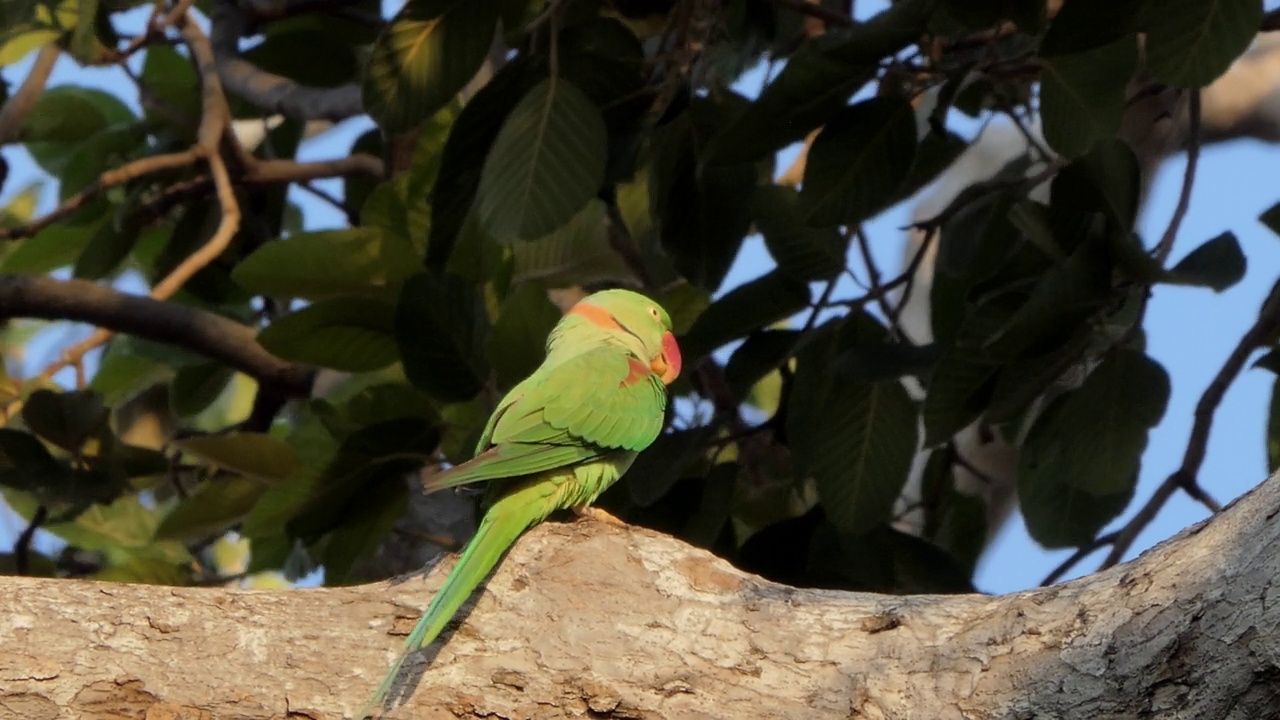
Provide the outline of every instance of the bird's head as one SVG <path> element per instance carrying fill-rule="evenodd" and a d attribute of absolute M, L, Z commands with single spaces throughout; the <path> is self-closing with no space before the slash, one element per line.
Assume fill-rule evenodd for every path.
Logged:
<path fill-rule="evenodd" d="M 611 289 L 594 293 L 581 300 L 568 313 L 581 317 L 592 325 L 611 333 L 619 333 L 625 344 L 640 350 L 654 373 L 668 385 L 678 377 L 682 363 L 680 351 L 675 339 L 669 314 L 657 303 L 644 295 L 624 289 Z"/>

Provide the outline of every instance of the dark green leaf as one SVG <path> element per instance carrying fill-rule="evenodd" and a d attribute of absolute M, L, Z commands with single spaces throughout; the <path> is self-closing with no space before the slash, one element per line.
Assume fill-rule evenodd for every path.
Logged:
<path fill-rule="evenodd" d="M 800 200 L 809 224 L 817 226 L 856 225 L 887 207 L 908 175 L 916 148 L 916 128 L 913 108 L 906 100 L 893 96 L 880 96 L 843 109 L 832 117 L 813 142 L 805 168 Z"/>
<path fill-rule="evenodd" d="M 204 461 L 260 480 L 271 481 L 283 481 L 301 469 L 303 465 L 296 450 L 284 441 L 269 435 L 246 432 L 234 432 L 221 435 L 196 436 L 173 441 L 174 446 L 182 451 Z"/>
<path fill-rule="evenodd" d="M 395 321 L 395 333 L 406 375 L 413 384 L 434 398 L 447 402 L 465 401 L 480 391 L 487 373 L 479 364 L 478 340 L 485 316 L 481 301 L 473 286 L 455 276 L 441 273 L 421 273 L 405 282 L 397 306 Z"/>
<path fill-rule="evenodd" d="M 546 237 L 513 245 L 514 268 L 513 283 L 538 280 L 554 286 L 588 285 L 604 282 L 623 282 L 631 279 L 633 274 L 620 254 L 609 243 L 605 203 L 593 198 L 569 223 Z"/>
<path fill-rule="evenodd" d="M 901 383 L 833 383 L 821 408 L 808 408 L 809 412 L 820 412 L 822 432 L 814 441 L 813 456 L 808 464 L 815 479 L 822 504 L 834 524 L 846 532 L 861 533 L 890 520 L 893 505 L 904 487 L 917 444 L 917 415 L 915 406 Z"/>
<path fill-rule="evenodd" d="M 1046 548 L 1078 547 L 1092 540 L 1102 528 L 1121 513 L 1131 500 L 1137 480 L 1136 475 L 1131 478 L 1126 490 L 1110 495 L 1094 495 L 1069 484 L 1052 472 L 1045 471 L 1028 475 L 1020 470 L 1018 474 L 1019 485 L 1018 498 L 1021 511 L 1029 533 L 1034 540 Z M 1036 452 L 1029 438 L 1023 449 L 1022 458 L 1027 458 L 1027 451 Z"/>
<path fill-rule="evenodd" d="M 709 306 L 697 319 L 686 335 L 679 340 L 687 364 L 738 338 L 787 318 L 808 306 L 811 295 L 808 285 L 778 271 L 773 271 L 730 291 Z"/>
<path fill-rule="evenodd" d="M 621 481 L 625 486 L 631 501 L 641 507 L 648 507 L 667 494 L 681 477 L 687 466 L 699 457 L 699 451 L 710 435 L 708 428 L 700 427 L 687 430 L 678 430 L 660 435 L 649 447 L 642 451 Z"/>
<path fill-rule="evenodd" d="M 235 373 L 232 369 L 219 363 L 210 362 L 180 367 L 173 379 L 169 394 L 170 405 L 174 413 L 180 417 L 191 417 L 205 410 L 219 397 Z"/>
<path fill-rule="evenodd" d="M 475 74 L 487 56 L 498 20 L 499 4 L 491 0 L 409 0 L 375 42 L 368 61 L 363 93 L 365 108 L 384 130 L 391 132 L 403 131 L 425 120 L 454 99 Z"/>
<path fill-rule="evenodd" d="M 172 48 L 163 44 L 151 44 L 147 48 L 141 75 L 142 85 L 148 89 L 141 99 L 146 118 L 150 121 L 179 125 L 193 136 L 201 114 L 201 103 L 199 81 L 190 60 L 181 56 Z"/>
<path fill-rule="evenodd" d="M 322 231 L 302 234 L 266 244 L 238 264 L 232 274 L 234 280 L 251 293 L 284 297 L 312 299 L 356 293 L 371 293 L 386 285 L 388 271 L 382 260 L 382 235 L 376 228 L 352 228 L 347 230 Z"/>
<path fill-rule="evenodd" d="M 489 233 L 500 242 L 535 239 L 547 235 L 568 222 L 597 193 L 604 178 L 607 136 L 603 120 L 598 109 L 584 93 L 566 80 L 547 79 L 533 87 L 511 111 L 485 160 L 476 198 L 480 217 Z"/>
<path fill-rule="evenodd" d="M 998 366 L 991 362 L 980 359 L 972 350 L 956 346 L 943 351 L 932 376 L 922 411 L 925 434 L 925 447 L 934 447 L 949 440 L 951 436 L 977 418 L 985 406 L 993 388 Z"/>
<path fill-rule="evenodd" d="M 1159 80 L 1172 85 L 1195 88 L 1206 86 L 1227 70 L 1231 63 L 1242 54 L 1259 30 L 1263 12 L 1262 0 L 1167 0 L 1163 2 L 1147 2 L 1142 20 L 1146 34 L 1145 57 L 1146 66 Z"/>
<path fill-rule="evenodd" d="M 128 256 L 139 238 L 139 228 L 131 222 L 121 226 L 114 220 L 108 220 L 97 227 L 91 239 L 77 259 L 73 271 L 74 277 L 95 280 L 111 275 Z"/>
<path fill-rule="evenodd" d="M 35 160 L 45 171 L 56 176 L 62 173 L 76 149 L 76 145 L 89 139 L 111 126 L 128 122 L 134 119 L 132 111 L 116 96 L 100 89 L 70 85 L 61 85 L 44 91 L 22 123 L 20 136 Z"/>
<path fill-rule="evenodd" d="M 371 298 L 348 297 L 322 300 L 276 319 L 259 333 L 258 338 L 263 347 L 279 357 L 296 362 L 350 372 L 363 372 L 381 369 L 396 361 L 398 355 L 395 337 L 395 308 L 391 303 Z"/>
<path fill-rule="evenodd" d="M 715 140 L 709 156 L 715 163 L 733 163 L 760 158 L 804 137 L 811 130 L 824 124 L 843 107 L 854 93 L 878 73 L 880 60 L 897 52 L 920 37 L 933 6 L 929 0 L 903 0 L 866 22 L 850 28 L 832 29 L 802 45 L 789 59 L 782 72 L 765 88 L 756 102 Z"/>
<path fill-rule="evenodd" d="M 155 538 L 181 540 L 198 539 L 219 535 L 246 514 L 266 491 L 269 486 L 251 477 L 233 476 L 206 481 L 202 483 L 164 517 L 156 531 Z"/>
<path fill-rule="evenodd" d="M 444 268 L 450 259 L 456 242 L 467 218 L 472 216 L 472 207 L 491 146 L 512 110 L 541 77 L 532 62 L 522 57 L 507 65 L 464 106 L 441 152 L 439 175 L 449 178 L 450 182 L 434 183 L 430 195 L 432 220 L 427 255 L 427 266 L 436 269 Z"/>
<path fill-rule="evenodd" d="M 1135 350 L 1119 350 L 1096 367 L 1079 389 L 1058 398 L 1034 424 L 1019 458 L 1018 480 L 1025 486 L 1061 483 L 1099 497 L 1132 494 L 1148 433 L 1164 415 L 1169 396 L 1169 377 L 1157 362 Z"/>
<path fill-rule="evenodd" d="M 30 395 L 22 409 L 22 417 L 28 428 L 43 438 L 66 450 L 75 453 L 79 452 L 87 440 L 107 430 L 108 409 L 103 405 L 101 396 L 91 391 L 58 392 L 40 388 Z"/>
<path fill-rule="evenodd" d="M 1068 158 L 1084 154 L 1099 141 L 1114 137 L 1119 129 L 1126 102 L 1126 88 L 1137 62 L 1137 44 L 1134 36 L 1126 36 L 1105 46 L 1073 54 L 1044 58 L 1041 79 L 1041 111 L 1045 139 L 1054 150 Z"/>
<path fill-rule="evenodd" d="M 1109 44 L 1138 29 L 1135 21 L 1144 0 L 1072 0 L 1063 4 L 1051 21 L 1049 29 L 1041 43 L 1040 54 L 1044 57 L 1084 52 Z"/>
<path fill-rule="evenodd" d="M 801 332 L 794 330 L 765 329 L 747 336 L 745 341 L 730 357 L 724 369 L 725 379 L 736 398 L 745 398 L 755 384 L 771 371 L 776 369 L 792 355 L 801 337 Z"/>
<path fill-rule="evenodd" d="M 504 301 L 499 315 L 485 341 L 486 356 L 502 387 L 509 388 L 530 375 L 543 361 L 548 333 L 561 317 L 560 311 L 548 298 L 545 290 L 537 285 L 526 283 L 516 288 Z"/>
<path fill-rule="evenodd" d="M 1162 281 L 1169 284 L 1192 285 L 1208 287 L 1218 292 L 1222 292 L 1239 282 L 1245 276 L 1247 261 L 1234 232 L 1226 231 L 1206 242 L 1189 253 L 1166 274 Z"/>
<path fill-rule="evenodd" d="M 780 270 L 800 280 L 807 281 L 830 279 L 844 271 L 849 242 L 835 227 L 818 228 L 808 225 L 799 206 L 799 193 L 791 188 L 771 184 L 757 188 L 752 205 L 752 219 L 764 239 L 765 244 Z"/>
<path fill-rule="evenodd" d="M 352 568 L 357 560 L 376 551 L 394 525 L 404 514 L 409 504 L 410 494 L 408 482 L 398 477 L 383 477 L 352 498 L 346 507 L 344 521 L 331 531 L 319 561 L 324 565 L 326 584 L 339 585 L 352 581 Z"/>
<path fill-rule="evenodd" d="M 1141 172 L 1137 158 L 1126 142 L 1111 137 L 1099 142 L 1087 153 L 1059 172 L 1052 182 L 1052 213 L 1055 223 L 1062 223 L 1064 218 L 1100 212 L 1109 217 L 1120 232 L 1126 233 L 1133 228 L 1141 201 Z"/>

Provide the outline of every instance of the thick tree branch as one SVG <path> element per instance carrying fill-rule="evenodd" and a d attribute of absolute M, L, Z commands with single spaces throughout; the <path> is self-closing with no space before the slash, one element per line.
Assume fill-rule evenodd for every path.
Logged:
<path fill-rule="evenodd" d="M 1127 565 L 1057 586 L 1003 596 L 892 596 L 788 588 L 739 571 L 707 553 L 651 531 L 588 521 L 543 524 L 520 541 L 445 643 L 409 661 L 417 674 L 398 689 L 408 697 L 384 715 L 391 718 L 572 717 L 653 718 L 1040 718 L 1154 717 L 1272 718 L 1280 696 L 1280 603 L 1274 602 L 1280 568 L 1280 478 L 1272 478 L 1212 520 L 1185 531 Z M 453 561 L 445 562 L 423 579 L 345 588 L 281 591 L 178 588 L 22 578 L 0 579 L 0 630 L 9 641 L 0 646 L 0 707 L 23 709 L 27 717 L 88 714 L 107 706 L 118 716 L 196 716 L 211 718 L 342 718 L 362 704 Z"/>
<path fill-rule="evenodd" d="M 254 329 L 224 317 L 191 307 L 126 294 L 83 280 L 59 280 L 44 276 L 0 274 L 0 317 L 18 317 L 85 322 L 107 329 L 179 346 L 224 363 L 266 384 L 279 388 L 292 396 L 303 396 L 309 392 L 312 372 L 310 368 L 285 361 L 269 353 L 258 343 Z"/>
<path fill-rule="evenodd" d="M 338 121 L 364 113 L 360 87 L 354 83 L 332 88 L 311 88 L 263 70 L 239 56 L 239 41 L 249 28 L 249 18 L 235 3 L 228 0 L 217 0 L 211 16 L 211 36 L 219 74 L 228 92 L 273 113 L 300 120 L 327 120 Z"/>

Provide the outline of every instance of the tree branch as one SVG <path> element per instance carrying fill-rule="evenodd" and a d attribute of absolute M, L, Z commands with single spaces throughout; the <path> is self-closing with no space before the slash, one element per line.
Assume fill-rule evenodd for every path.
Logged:
<path fill-rule="evenodd" d="M 59 280 L 43 276 L 0 274 L 0 317 L 18 317 L 85 322 L 110 330 L 183 347 L 223 363 L 264 383 L 278 387 L 291 396 L 305 396 L 310 390 L 312 369 L 277 358 L 259 345 L 253 329 L 225 317 L 191 307 L 126 294 L 83 280 Z"/>
<path fill-rule="evenodd" d="M 327 120 L 338 121 L 364 113 L 361 90 L 355 83 L 332 88 L 314 88 L 301 85 L 284 77 L 264 71 L 239 56 L 239 41 L 249 27 L 249 19 L 235 3 L 228 0 L 217 0 L 211 15 L 211 37 L 219 75 L 227 91 L 270 112 L 301 120 Z"/>
<path fill-rule="evenodd" d="M 41 48 L 28 75 L 19 88 L 0 108 L 0 147 L 19 140 L 21 126 L 45 88 L 49 77 L 60 55 L 60 50 L 56 44 L 51 43 Z"/>
<path fill-rule="evenodd" d="M 1154 256 L 1162 265 L 1171 252 L 1183 219 L 1188 211 L 1197 168 L 1200 149 L 1201 101 L 1199 88 L 1190 90 L 1188 109 L 1189 121 L 1189 136 L 1186 166 L 1182 185 L 1174 212 L 1166 229 L 1154 249 Z"/>
<path fill-rule="evenodd" d="M 1108 568 L 1120 562 L 1132 544 L 1177 490 L 1181 489 L 1213 512 L 1217 512 L 1221 506 L 1198 485 L 1197 475 L 1204 459 L 1214 415 L 1226 392 L 1254 351 L 1272 343 L 1280 329 L 1280 282 L 1277 282 L 1264 302 L 1254 325 L 1247 331 L 1202 395 L 1196 406 L 1193 426 L 1182 463 L 1161 485 L 1136 515 L 1117 532 L 1115 540 L 1101 567 Z"/>
<path fill-rule="evenodd" d="M 1274 602 L 1280 568 L 1280 478 L 1272 478 L 1222 513 L 1118 568 L 1052 587 L 1000 596 L 896 596 L 788 588 L 742 572 L 706 552 L 652 531 L 589 521 L 543 524 L 522 538 L 443 643 L 409 660 L 417 674 L 396 689 L 408 697 L 384 715 L 391 718 L 567 717 L 656 718 L 953 718 L 1240 717 L 1273 717 L 1280 690 L 1280 603 Z M 366 698 L 453 562 L 445 560 L 426 576 L 355 587 L 277 591 L 165 587 L 24 578 L 0 579 L 3 684 L 0 701 L 11 708 L 20 703 L 27 716 L 84 715 L 105 706 L 117 715 L 335 719 L 349 716 Z"/>

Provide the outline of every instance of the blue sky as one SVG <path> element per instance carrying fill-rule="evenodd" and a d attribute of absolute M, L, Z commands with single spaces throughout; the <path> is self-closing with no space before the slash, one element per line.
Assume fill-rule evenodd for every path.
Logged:
<path fill-rule="evenodd" d="M 1174 262 L 1202 242 L 1228 229 L 1236 233 L 1249 260 L 1245 280 L 1220 295 L 1206 289 L 1157 286 L 1147 315 L 1148 353 L 1164 365 L 1172 377 L 1172 395 L 1165 417 L 1151 435 L 1134 504 L 1114 525 L 1122 523 L 1181 461 L 1191 427 L 1194 406 L 1206 386 L 1256 316 L 1257 309 L 1280 271 L 1280 240 L 1257 221 L 1258 214 L 1280 200 L 1280 183 L 1275 183 L 1275 168 L 1280 166 L 1280 148 L 1253 141 L 1240 141 L 1207 148 L 1202 154 L 1191 204 L 1172 256 Z M 1200 479 L 1203 486 L 1223 504 L 1237 497 L 1266 478 L 1265 432 L 1273 375 L 1263 370 L 1247 370 L 1232 387 L 1218 411 Z M 1006 592 L 1035 586 L 1069 551 L 1046 552 L 1030 540 L 1016 512 L 982 560 L 975 583 L 985 592 Z M 1182 181 L 1185 156 L 1178 155 L 1161 168 L 1140 219 L 1139 233 L 1149 242 L 1161 235 L 1171 216 Z M 913 203 L 909 201 L 886 212 L 865 227 L 882 269 L 899 267 L 903 234 Z M 1139 538 L 1130 557 L 1206 516 L 1206 510 L 1178 494 Z M 120 93 L 137 109 L 135 87 L 117 70 L 83 70 L 64 57 L 56 68 L 50 84 L 85 84 Z M 318 139 L 304 143 L 299 157 L 316 159 L 346 155 L 353 140 L 372 125 L 365 119 L 348 121 Z M 2 207 L 18 192 L 43 177 L 22 148 L 10 145 L 2 151 L 12 170 L 0 199 Z M 731 288 L 768 270 L 773 264 L 759 239 L 749 239 L 724 285 Z M 342 226 L 346 219 L 332 208 L 294 188 L 290 197 L 304 209 L 308 229 Z M 11 86 L 21 82 L 31 66 L 31 57 L 2 71 Z M 56 204 L 56 187 L 44 187 L 39 212 L 47 212 Z M 741 88 L 754 94 L 762 81 L 758 70 L 742 80 Z M 0 539 L 16 532 L 13 518 L 0 518 Z M 860 17 L 878 10 L 884 2 L 858 2 Z M 36 355 L 23 370 L 34 373 L 49 358 Z M 780 154 L 779 169 L 786 168 L 796 153 L 794 147 Z M 323 181 L 317 184 L 333 192 L 341 192 L 339 181 Z M 1076 574 L 1092 571 L 1101 555 L 1081 565 Z M 957 123 L 956 129 L 972 139 L 973 128 Z"/>

